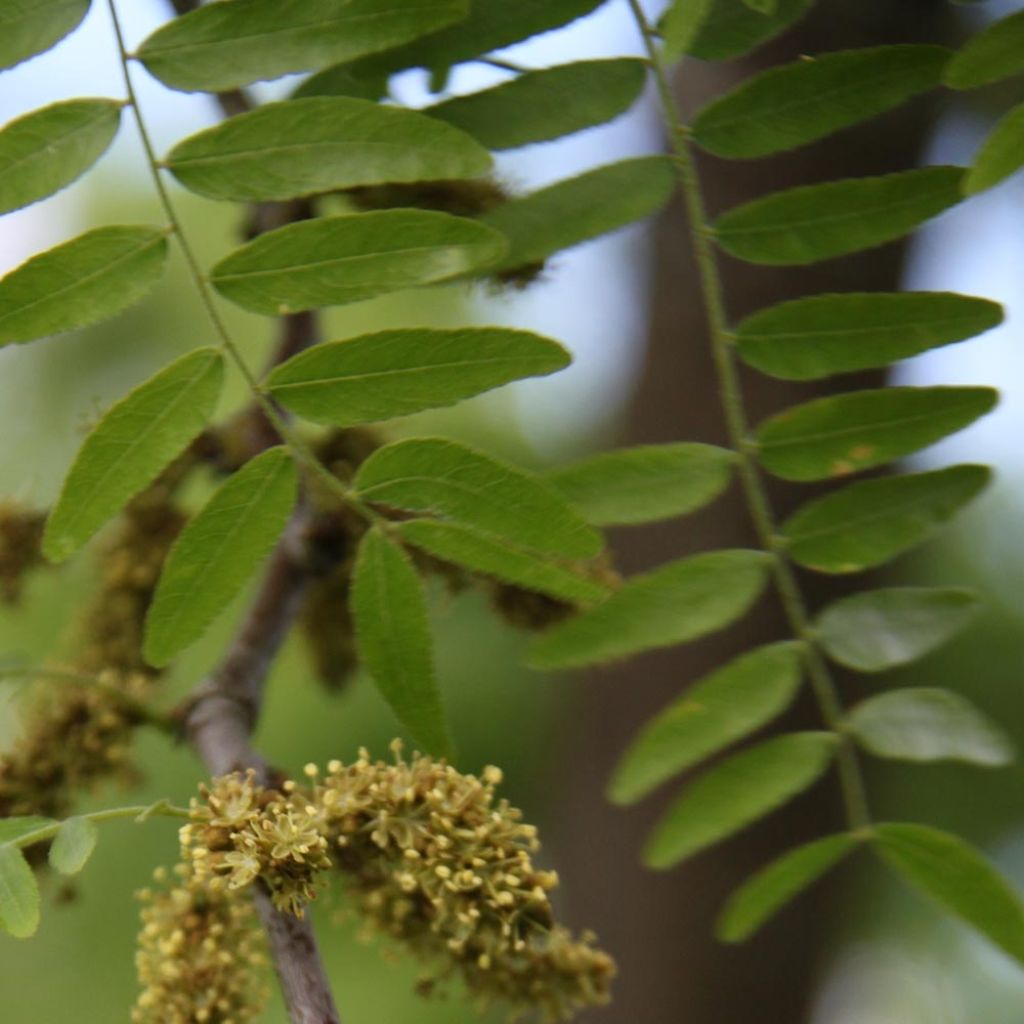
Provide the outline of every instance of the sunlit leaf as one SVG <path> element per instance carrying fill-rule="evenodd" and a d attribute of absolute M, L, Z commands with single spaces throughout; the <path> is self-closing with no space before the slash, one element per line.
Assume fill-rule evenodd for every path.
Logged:
<path fill-rule="evenodd" d="M 805 380 L 878 367 L 980 334 L 1002 323 L 1003 309 L 990 300 L 949 293 L 910 292 L 906 293 L 854 293 L 819 295 L 787 302 L 764 309 L 745 319 L 737 329 L 737 350 L 746 363 L 768 374 L 785 379 Z"/>
<path fill-rule="evenodd" d="M 265 384 L 276 400 L 299 415 L 318 422 L 343 426 L 384 420 L 450 404 L 519 379 L 550 374 L 567 366 L 571 357 L 558 343 L 532 333 L 495 327 L 444 330 L 397 329 L 315 346 L 272 371 Z"/>
<path fill-rule="evenodd" d="M 878 672 L 914 661 L 951 639 L 976 616 L 981 603 L 973 592 L 956 588 L 896 587 L 858 593 L 832 603 L 820 614 L 815 627 L 816 635 L 829 656 L 839 663 L 863 672 Z"/>
<path fill-rule="evenodd" d="M 893 241 L 962 200 L 961 183 L 964 172 L 958 167 L 932 166 L 898 173 L 797 187 L 765 196 L 734 208 L 719 217 L 713 227 L 716 240 L 725 251 L 748 262 L 771 265 L 800 265 L 867 249 Z"/>
<path fill-rule="evenodd" d="M 547 478 L 580 512 L 591 523 L 602 526 L 644 523 L 686 514 L 704 506 L 722 493 L 731 479 L 736 457 L 731 451 L 706 444 L 681 442 L 672 444 L 642 446 L 601 453 L 548 473 Z"/>
<path fill-rule="evenodd" d="M 884 464 L 920 450 L 961 429 L 991 410 L 998 400 L 998 392 L 991 388 L 943 387 L 926 388 L 893 387 L 820 398 L 775 415 L 760 425 L 755 434 L 758 458 L 771 473 L 788 480 L 809 481 L 841 476 Z"/>
<path fill-rule="evenodd" d="M 70 33 L 81 23 L 89 9 L 90 0 L 0 0 L 0 69 L 10 68 L 29 58 L 48 50 Z"/>
<path fill-rule="evenodd" d="M 618 763 L 608 789 L 609 799 L 622 804 L 635 802 L 663 782 L 771 721 L 787 707 L 795 696 L 801 680 L 801 644 L 794 642 L 782 642 L 763 647 L 741 656 L 697 683 L 644 726 Z"/>
<path fill-rule="evenodd" d="M 1024 11 L 1019 11 L 998 21 L 971 37 L 967 43 L 949 62 L 944 78 L 946 84 L 955 89 L 971 89 L 990 84 L 1024 72 Z"/>
<path fill-rule="evenodd" d="M 458 129 L 411 110 L 345 97 L 312 97 L 265 105 L 188 138 L 176 146 L 165 159 L 169 169 L 186 188 L 211 198 L 231 200 L 281 200 L 365 185 L 471 177 L 486 174 L 492 163 L 489 153 L 477 141 Z"/>
<path fill-rule="evenodd" d="M 5 126 L 0 133 L 0 214 L 19 209 L 57 192 L 74 181 L 94 164 L 113 141 L 119 126 L 122 103 L 104 99 L 77 99 L 51 105 L 23 116 Z"/>
<path fill-rule="evenodd" d="M 644 61 L 632 58 L 585 61 L 529 72 L 485 91 L 454 97 L 428 108 L 425 112 L 465 131 L 492 150 L 504 150 L 558 138 L 610 120 L 628 109 L 640 95 L 646 79 Z"/>
<path fill-rule="evenodd" d="M 879 854 L 901 875 L 929 895 L 949 911 L 971 925 L 1016 960 L 1024 962 L 1024 907 L 1018 894 L 1008 881 L 977 851 L 958 838 L 933 828 L 915 824 L 879 824 L 872 829 L 872 842 Z"/>
<path fill-rule="evenodd" d="M 752 935 L 774 914 L 825 874 L 859 845 L 857 837 L 841 834 L 826 837 L 800 846 L 787 852 L 751 877 L 731 895 L 716 924 L 716 937 L 725 942 L 735 943 L 744 941 Z"/>
<path fill-rule="evenodd" d="M 48 856 L 50 865 L 62 875 L 76 875 L 82 870 L 94 851 L 98 837 L 95 824 L 86 817 L 73 817 L 62 822 L 50 848 Z"/>
<path fill-rule="evenodd" d="M 962 465 L 936 471 L 854 483 L 838 492 L 810 502 L 788 519 L 781 529 L 791 556 L 802 565 L 825 573 L 850 573 L 882 564 L 923 541 L 981 491 L 990 480 L 990 470 L 985 466 Z"/>
<path fill-rule="evenodd" d="M 782 805 L 806 789 L 823 774 L 828 767 L 839 740 L 833 733 L 806 732 L 789 734 L 774 738 L 734 755 L 712 767 L 685 788 L 681 796 L 668 810 L 653 831 L 645 847 L 644 859 L 649 868 L 666 869 L 744 828 Z"/>
<path fill-rule="evenodd" d="M 32 258 L 0 280 L 0 345 L 28 341 L 91 324 L 110 317 L 141 299 L 162 275 L 167 249 L 166 232 L 158 227 L 113 226 L 95 229 Z"/>
<path fill-rule="evenodd" d="M 853 708 L 846 717 L 846 727 L 865 749 L 881 757 L 917 762 L 960 761 L 983 766 L 1003 766 L 1014 759 L 1014 748 L 1006 734 L 964 698 L 948 690 L 921 687 L 891 691 L 865 700 Z"/>
<path fill-rule="evenodd" d="M 531 475 L 453 441 L 436 438 L 415 438 L 380 447 L 362 464 L 355 479 L 355 489 L 362 500 L 407 511 L 423 513 L 465 525 L 539 551 L 570 558 L 594 557 L 601 548 L 601 536 L 584 522 L 555 490 Z"/>
<path fill-rule="evenodd" d="M 415 519 L 398 524 L 398 531 L 405 541 L 441 559 L 497 579 L 571 603 L 594 603 L 609 597 L 610 587 L 572 565 L 557 560 L 550 555 L 512 544 L 508 541 L 457 523 L 425 519 Z"/>
<path fill-rule="evenodd" d="M 222 91 L 263 79 L 273 79 L 289 73 L 318 68 L 334 62 L 350 60 L 401 44 L 463 18 L 467 10 L 466 0 L 223 0 L 215 4 L 206 4 L 166 24 L 142 42 L 137 55 L 149 71 L 164 84 L 183 91 Z"/>
<path fill-rule="evenodd" d="M 297 497 L 298 477 L 293 460 L 285 449 L 278 447 L 259 454 L 228 479 L 181 532 L 167 558 L 146 617 L 144 655 L 149 664 L 162 666 L 203 634 L 208 625 L 223 611 L 270 551 L 284 529 Z"/>
<path fill-rule="evenodd" d="M 723 628 L 744 614 L 759 595 L 765 583 L 770 557 L 759 551 L 731 550 L 702 554 L 668 564 L 627 581 L 615 594 L 602 604 L 548 630 L 534 642 L 528 660 L 536 668 L 565 668 L 608 661 L 642 651 L 682 643 Z"/>
<path fill-rule="evenodd" d="M 359 654 L 379 690 L 402 724 L 425 750 L 438 756 L 449 756 L 451 745 L 435 674 L 426 605 L 422 585 L 408 556 L 376 527 L 364 536 L 359 549 L 352 582 L 351 605 Z"/>
<path fill-rule="evenodd" d="M 206 425 L 219 399 L 223 377 L 223 358 L 216 349 L 208 348 L 189 353 L 147 380 L 110 408 L 83 443 L 64 482 L 61 494 L 47 521 L 42 550 L 52 561 L 62 561 L 71 555 L 138 492 L 148 486 Z"/>
<path fill-rule="evenodd" d="M 730 91 L 701 110 L 693 124 L 694 138 L 703 148 L 719 156 L 735 158 L 759 157 L 801 146 L 896 107 L 912 97 L 941 84 L 942 70 L 951 53 L 945 47 L 926 45 L 897 45 L 822 54 L 812 59 L 802 59 L 765 71 Z"/>
<path fill-rule="evenodd" d="M 751 9 L 743 0 L 713 0 L 695 36 L 686 46 L 686 51 L 696 57 L 708 60 L 722 60 L 742 55 L 779 34 L 804 15 L 813 6 L 814 0 L 777 0 L 775 12 L 767 15 Z M 686 4 L 688 0 L 677 0 L 677 6 Z"/>
<path fill-rule="evenodd" d="M 455 278 L 500 260 L 507 244 L 500 234 L 478 222 L 433 211 L 404 209 L 325 217 L 293 224 L 261 235 L 214 265 L 210 280 L 224 296 L 246 309 L 272 316 L 325 306 L 351 303 L 387 293 Z"/>
<path fill-rule="evenodd" d="M 969 195 L 976 194 L 994 186 L 1019 170 L 1024 164 L 1024 146 L 1020 143 L 1024 135 L 1024 102 L 1015 107 L 1000 120 L 983 145 L 967 174 L 964 184 L 964 191 Z"/>
<path fill-rule="evenodd" d="M 503 204 L 484 216 L 482 220 L 509 238 L 509 250 L 496 269 L 514 269 L 539 262 L 554 254 L 653 214 L 668 201 L 676 184 L 670 159 L 660 156 L 647 156 L 606 165 Z"/>
<path fill-rule="evenodd" d="M 5 930 L 15 938 L 30 938 L 36 931 L 39 923 L 40 897 L 38 885 L 32 871 L 20 849 L 9 845 L 0 847 L 0 930 Z"/>

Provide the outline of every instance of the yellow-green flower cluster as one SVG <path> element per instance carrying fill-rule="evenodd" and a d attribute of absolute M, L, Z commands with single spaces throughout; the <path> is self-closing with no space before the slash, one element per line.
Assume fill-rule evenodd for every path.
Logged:
<path fill-rule="evenodd" d="M 156 889 L 146 889 L 137 894 L 144 905 L 136 959 L 137 972 L 142 988 L 131 1015 L 134 1024 L 244 1024 L 258 1016 L 267 1001 L 265 941 L 249 896 L 232 892 L 222 880 L 197 876 L 187 865 L 179 865 L 172 879 L 163 868 L 155 873 Z"/>

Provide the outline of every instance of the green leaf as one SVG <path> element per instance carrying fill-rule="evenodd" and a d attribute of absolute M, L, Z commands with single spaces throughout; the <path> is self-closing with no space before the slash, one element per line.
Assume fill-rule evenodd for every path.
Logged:
<path fill-rule="evenodd" d="M 170 550 L 146 617 L 144 656 L 151 665 L 163 666 L 203 634 L 206 628 L 231 601 L 274 546 L 285 527 L 298 495 L 298 476 L 294 462 L 284 447 L 276 447 L 259 454 L 231 476 L 185 527 Z"/>
<path fill-rule="evenodd" d="M 744 941 L 752 935 L 771 917 L 797 895 L 809 887 L 857 847 L 859 839 L 850 835 L 841 834 L 826 837 L 800 846 L 787 852 L 751 877 L 731 895 L 716 924 L 716 936 L 720 941 L 735 943 Z"/>
<path fill-rule="evenodd" d="M 566 497 L 590 523 L 600 526 L 638 524 L 684 515 L 708 504 L 724 491 L 731 479 L 736 457 L 731 451 L 706 444 L 681 442 L 674 444 L 641 446 L 598 454 L 548 473 L 546 479 Z"/>
<path fill-rule="evenodd" d="M 971 89 L 990 84 L 1024 72 L 1024 11 L 1019 11 L 996 22 L 972 37 L 969 41 L 949 62 L 945 75 L 945 83 L 953 89 Z"/>
<path fill-rule="evenodd" d="M 949 911 L 971 925 L 1015 959 L 1024 963 L 1024 908 L 1018 894 L 1007 880 L 978 852 L 957 837 L 927 826 L 900 823 L 876 825 L 872 831 L 872 842 L 880 856 L 905 879 L 921 889 Z"/>
<path fill-rule="evenodd" d="M 967 195 L 974 195 L 994 186 L 1024 167 L 1024 146 L 1020 143 L 1024 135 L 1024 102 L 1015 107 L 1000 120 L 983 145 L 967 174 L 964 184 L 964 190 Z"/>
<path fill-rule="evenodd" d="M 62 561 L 75 552 L 136 494 L 147 486 L 205 427 L 219 399 L 223 378 L 223 358 L 215 348 L 204 348 L 187 354 L 140 385 L 111 407 L 83 443 L 64 482 L 61 494 L 47 521 L 43 541 L 43 553 L 52 561 Z"/>
<path fill-rule="evenodd" d="M 915 762 L 958 761 L 985 766 L 1003 766 L 1014 760 L 1014 748 L 1007 735 L 963 697 L 944 689 L 915 688 L 896 690 L 873 697 L 855 706 L 846 717 L 846 728 L 866 750 L 881 757 Z"/>
<path fill-rule="evenodd" d="M 272 316 L 325 306 L 350 303 L 405 289 L 449 280 L 494 263 L 502 257 L 507 243 L 497 232 L 478 222 L 433 211 L 404 209 L 316 218 L 265 233 L 227 256 L 212 268 L 211 281 L 224 296 L 246 309 Z"/>
<path fill-rule="evenodd" d="M 262 80 L 356 58 L 395 46 L 464 18 L 467 10 L 466 0 L 222 0 L 178 17 L 149 36 L 139 47 L 138 57 L 152 74 L 166 85 L 179 90 L 218 92 Z"/>
<path fill-rule="evenodd" d="M 703 108 L 693 123 L 694 139 L 705 149 L 721 157 L 754 158 L 796 148 L 893 109 L 914 96 L 941 84 L 942 72 L 951 52 L 944 47 L 927 45 L 898 45 L 823 54 L 812 59 L 804 58 L 757 75 Z"/>
<path fill-rule="evenodd" d="M 643 575 L 633 577 L 604 603 L 548 630 L 533 643 L 528 663 L 537 668 L 566 668 L 604 662 L 646 650 L 682 643 L 724 628 L 746 612 L 764 588 L 770 558 L 761 551 L 733 550 L 703 554 L 672 562 Z"/>
<path fill-rule="evenodd" d="M 13 843 L 23 836 L 41 829 L 55 824 L 54 819 L 37 816 L 17 816 L 19 817 L 0 818 L 0 846 Z"/>
<path fill-rule="evenodd" d="M 415 519 L 398 524 L 397 528 L 403 540 L 443 560 L 486 575 L 566 602 L 587 604 L 601 601 L 610 595 L 609 586 L 586 574 L 581 569 L 554 559 L 550 555 L 526 548 L 512 545 L 507 541 L 456 523 L 424 519 Z"/>
<path fill-rule="evenodd" d="M 814 632 L 829 656 L 840 664 L 864 672 L 877 672 L 912 662 L 948 641 L 973 619 L 980 607 L 980 601 L 972 591 L 955 588 L 896 587 L 858 593 L 832 603 L 819 615 Z"/>
<path fill-rule="evenodd" d="M 687 52 L 710 15 L 711 10 L 715 4 L 715 0 L 672 0 L 659 22 L 659 30 L 663 40 L 663 58 L 669 62 L 675 62 Z"/>
<path fill-rule="evenodd" d="M 991 474 L 987 466 L 961 465 L 931 472 L 857 482 L 838 492 L 810 502 L 789 518 L 781 529 L 791 556 L 802 565 L 820 572 L 841 574 L 855 572 L 885 563 L 904 551 L 926 540 L 937 528 L 977 495 L 989 482 Z"/>
<path fill-rule="evenodd" d="M 277 401 L 300 416 L 322 423 L 344 426 L 390 419 L 427 409 L 446 406 L 522 378 L 547 375 L 568 366 L 572 357 L 556 342 L 528 332 L 492 327 L 443 330 L 397 329 L 315 346 L 276 368 L 267 379 L 266 388 Z"/>
<path fill-rule="evenodd" d="M 86 817 L 72 817 L 62 823 L 49 850 L 49 863 L 55 870 L 64 875 L 76 875 L 82 870 L 94 851 L 98 837 L 95 824 Z"/>
<path fill-rule="evenodd" d="M 617 765 L 608 790 L 609 799 L 621 805 L 636 802 L 660 784 L 757 729 L 782 713 L 794 699 L 801 681 L 802 645 L 796 642 L 782 642 L 759 648 L 740 657 L 700 681 L 651 720 L 635 738 Z"/>
<path fill-rule="evenodd" d="M 988 300 L 949 293 L 912 292 L 908 293 L 853 293 L 820 295 L 782 303 L 763 310 L 744 320 L 737 329 L 737 348 L 744 361 L 765 373 L 784 379 L 805 380 L 878 367 L 980 334 L 1002 323 L 1002 307 Z"/>
<path fill-rule="evenodd" d="M 110 317 L 138 301 L 153 287 L 162 274 L 167 251 L 166 232 L 158 227 L 112 226 L 93 230 L 30 259 L 0 280 L 0 345 L 24 342 L 92 324 Z"/>
<path fill-rule="evenodd" d="M 645 63 L 637 58 L 584 61 L 526 73 L 491 89 L 450 99 L 428 108 L 426 113 L 465 131 L 491 150 L 504 150 L 555 139 L 608 121 L 627 110 L 642 92 L 646 78 Z"/>
<path fill-rule="evenodd" d="M 13 846 L 0 846 L 0 928 L 17 938 L 29 938 L 36 932 L 39 923 L 40 905 L 40 896 L 37 882 L 30 867 L 21 851 Z"/>
<path fill-rule="evenodd" d="M 560 556 L 586 558 L 596 555 L 602 547 L 600 534 L 585 523 L 556 491 L 534 476 L 460 444 L 439 438 L 415 438 L 380 447 L 362 464 L 354 482 L 359 497 L 364 501 L 451 520 L 527 547 Z"/>
<path fill-rule="evenodd" d="M 29 58 L 48 50 L 77 28 L 89 10 L 90 0 L 0 0 L 0 69 L 8 69 Z"/>
<path fill-rule="evenodd" d="M 774 13 L 766 14 L 751 10 L 744 0 L 712 0 L 710 7 L 695 37 L 686 45 L 686 52 L 703 60 L 724 60 L 744 54 L 781 33 L 805 14 L 813 6 L 814 0 L 778 0 Z M 688 0 L 677 0 L 677 4 L 686 4 Z"/>
<path fill-rule="evenodd" d="M 653 214 L 668 201 L 675 187 L 675 179 L 670 158 L 650 155 L 606 165 L 503 204 L 481 218 L 509 239 L 509 249 L 497 269 L 512 269 L 539 262 L 554 254 Z"/>
<path fill-rule="evenodd" d="M 292 93 L 292 98 L 304 98 L 318 96 L 345 96 L 376 101 L 386 96 L 388 92 L 388 73 L 368 68 L 362 74 L 354 65 L 338 64 L 310 76 Z"/>
<path fill-rule="evenodd" d="M 644 851 L 645 864 L 656 869 L 666 869 L 742 829 L 779 807 L 807 788 L 826 771 L 837 745 L 837 737 L 832 733 L 806 732 L 789 734 L 771 739 L 734 755 L 712 767 L 688 786 L 653 830 Z"/>
<path fill-rule="evenodd" d="M 787 480 L 809 481 L 842 476 L 887 463 L 926 447 L 963 428 L 991 410 L 998 401 L 998 392 L 991 388 L 934 387 L 930 388 L 893 387 L 838 395 L 811 401 L 773 416 L 760 425 L 755 436 L 760 461 L 773 474 Z"/>
<path fill-rule="evenodd" d="M 921 224 L 961 201 L 962 168 L 935 166 L 897 173 L 804 186 L 777 192 L 729 210 L 716 221 L 712 230 L 719 245 L 729 254 L 752 263 L 771 265 L 802 265 L 871 248 L 897 240 Z"/>
<path fill-rule="evenodd" d="M 440 695 L 435 678 L 426 604 L 422 585 L 408 556 L 375 526 L 364 537 L 357 556 L 351 591 L 351 605 L 359 654 L 379 690 L 402 724 L 427 752 L 448 757 L 451 746 Z"/>
<path fill-rule="evenodd" d="M 119 127 L 122 103 L 104 99 L 78 99 L 54 104 L 28 114 L 10 123 L 0 131 L 0 214 L 20 209 L 57 192 L 77 179 L 97 161 L 113 140 Z"/>
<path fill-rule="evenodd" d="M 775 13 L 778 7 L 778 0 L 743 0 L 744 4 L 752 10 L 758 13 L 767 15 Z"/>
<path fill-rule="evenodd" d="M 240 201 L 282 200 L 364 185 L 473 177 L 488 173 L 493 162 L 486 149 L 464 132 L 417 112 L 347 97 L 313 97 L 269 104 L 230 119 L 180 142 L 168 155 L 166 165 L 186 189 L 211 198 Z"/>

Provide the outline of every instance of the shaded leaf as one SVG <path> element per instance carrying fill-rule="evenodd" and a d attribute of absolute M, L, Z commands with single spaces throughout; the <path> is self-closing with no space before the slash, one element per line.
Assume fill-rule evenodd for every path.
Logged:
<path fill-rule="evenodd" d="M 368 69 L 362 74 L 354 65 L 338 64 L 327 68 L 308 77 L 292 94 L 292 98 L 303 98 L 317 96 L 345 96 L 375 101 L 386 96 L 388 92 L 388 76 L 387 72 Z"/>
<path fill-rule="evenodd" d="M 897 45 L 822 54 L 812 59 L 803 58 L 758 74 L 702 109 L 693 123 L 694 138 L 702 148 L 722 157 L 752 158 L 796 148 L 893 109 L 914 96 L 941 84 L 942 70 L 951 53 L 945 47 L 926 45 Z"/>
<path fill-rule="evenodd" d="M 621 804 L 634 803 L 663 782 L 750 733 L 773 719 L 788 707 L 796 694 L 801 680 L 802 645 L 796 642 L 783 642 L 762 647 L 739 657 L 697 683 L 644 726 L 618 763 L 608 789 L 609 800 Z"/>
<path fill-rule="evenodd" d="M 351 589 L 351 608 L 355 623 L 359 654 L 379 690 L 402 724 L 425 750 L 434 755 L 448 756 L 452 749 L 435 675 L 426 605 L 422 585 L 408 556 L 375 526 L 364 537 L 358 552 Z"/>
<path fill-rule="evenodd" d="M 207 197 L 230 200 L 282 200 L 335 190 L 375 184 L 473 177 L 487 173 L 493 161 L 486 149 L 464 132 L 417 112 L 347 97 L 313 97 L 268 104 L 230 119 L 180 142 L 169 154 L 165 164 L 185 187 Z"/>
<path fill-rule="evenodd" d="M 599 526 L 638 524 L 687 514 L 711 502 L 725 489 L 731 478 L 737 456 L 729 450 L 705 444 L 683 442 L 674 444 L 640 446 L 598 454 L 548 473 L 546 478 L 566 497 L 589 522 Z"/>
<path fill-rule="evenodd" d="M 956 588 L 896 587 L 858 593 L 834 602 L 821 613 L 815 627 L 816 636 L 830 657 L 841 664 L 863 672 L 876 672 L 912 662 L 951 639 L 975 617 L 981 604 L 974 592 Z"/>
<path fill-rule="evenodd" d="M 396 329 L 316 346 L 296 356 L 270 373 L 265 385 L 277 401 L 299 415 L 314 421 L 342 426 L 379 421 L 448 405 L 522 378 L 547 375 L 567 366 L 572 358 L 557 342 L 528 332 L 492 327 L 443 330 Z"/>
<path fill-rule="evenodd" d="M 934 166 L 891 174 L 803 186 L 774 193 L 728 210 L 712 227 L 718 244 L 729 254 L 752 263 L 772 265 L 800 265 L 876 247 L 899 238 L 962 200 L 960 186 L 964 172 L 960 167 Z"/>
<path fill-rule="evenodd" d="M 86 817 L 73 817 L 64 821 L 57 832 L 48 854 L 49 863 L 55 870 L 64 875 L 76 875 L 82 870 L 94 851 L 98 837 L 95 824 Z"/>
<path fill-rule="evenodd" d="M 971 89 L 996 82 L 1024 72 L 1024 11 L 1019 11 L 992 24 L 971 38 L 948 64 L 944 78 L 946 84 L 955 89 Z"/>
<path fill-rule="evenodd" d="M 507 246 L 500 234 L 478 222 L 432 211 L 405 209 L 323 217 L 289 225 L 261 235 L 214 265 L 210 281 L 227 298 L 248 310 L 273 316 L 325 306 L 355 302 L 391 292 L 452 279 L 498 261 Z"/>
<path fill-rule="evenodd" d="M 737 348 L 744 361 L 765 373 L 785 379 L 806 380 L 865 369 L 875 368 L 980 334 L 1002 323 L 1002 307 L 989 300 L 950 293 L 911 292 L 907 293 L 853 293 L 820 295 L 782 303 L 760 311 L 744 320 L 737 329 Z"/>
<path fill-rule="evenodd" d="M 215 348 L 203 348 L 187 354 L 153 376 L 112 406 L 84 441 L 63 484 L 62 492 L 46 523 L 42 551 L 52 561 L 63 561 L 77 550 L 137 493 L 151 483 L 206 425 L 219 399 L 223 378 L 223 358 Z"/>
<path fill-rule="evenodd" d="M 222 0 L 217 4 L 204 5 L 170 22 L 148 37 L 138 49 L 138 57 L 150 72 L 164 84 L 183 91 L 222 91 L 263 79 L 273 79 L 289 73 L 318 68 L 331 63 L 353 59 L 392 47 L 464 18 L 467 10 L 466 0 Z"/>
<path fill-rule="evenodd" d="M 1024 907 L 1016 890 L 981 854 L 957 837 L 928 826 L 901 824 L 878 824 L 872 830 L 872 843 L 884 860 L 903 877 L 921 889 L 949 911 L 974 927 L 1013 958 L 1024 963 Z"/>
<path fill-rule="evenodd" d="M 604 603 L 548 630 L 534 642 L 528 661 L 536 668 L 566 668 L 607 661 L 646 650 L 679 644 L 723 628 L 745 613 L 764 587 L 770 556 L 758 551 L 735 550 L 712 552 L 669 563 L 646 574 L 631 578 Z"/>
<path fill-rule="evenodd" d="M 807 504 L 788 519 L 782 529 L 791 556 L 802 565 L 826 573 L 849 573 L 880 565 L 928 538 L 937 528 L 977 495 L 989 482 L 991 474 L 987 467 L 978 465 L 960 465 L 937 471 L 859 482 Z"/>
<path fill-rule="evenodd" d="M 851 710 L 846 718 L 846 727 L 865 749 L 881 757 L 918 762 L 952 760 L 987 766 L 1003 766 L 1014 759 L 1013 746 L 1006 734 L 964 698 L 948 690 L 921 687 L 891 691 L 863 701 Z"/>
<path fill-rule="evenodd" d="M 509 250 L 496 269 L 512 269 L 539 262 L 554 254 L 653 214 L 668 201 L 675 187 L 675 179 L 670 159 L 661 155 L 630 159 L 604 166 L 508 202 L 487 213 L 482 219 L 509 239 Z"/>
<path fill-rule="evenodd" d="M 1024 164 L 1024 145 L 1020 142 L 1024 136 L 1024 102 L 1015 107 L 1000 120 L 983 145 L 967 174 L 964 184 L 964 190 L 967 195 L 974 195 L 994 186 L 1019 170 Z"/>
<path fill-rule="evenodd" d="M 731 895 L 716 924 L 716 937 L 721 941 L 735 943 L 744 941 L 752 935 L 772 916 L 795 897 L 815 882 L 857 847 L 858 839 L 850 835 L 841 834 L 825 837 L 790 850 L 751 877 Z"/>
<path fill-rule="evenodd" d="M 119 126 L 122 103 L 104 99 L 77 99 L 51 105 L 23 116 L 5 126 L 0 133 L 0 214 L 20 209 L 57 192 L 75 180 L 95 163 L 113 141 Z"/>
<path fill-rule="evenodd" d="M 452 98 L 428 108 L 425 112 L 465 131 L 491 150 L 504 150 L 555 139 L 608 121 L 627 110 L 642 92 L 646 78 L 644 61 L 632 58 L 584 61 L 526 73 L 490 89 Z"/>
<path fill-rule="evenodd" d="M 354 482 L 357 493 L 364 501 L 451 520 L 542 552 L 568 557 L 592 557 L 601 550 L 601 535 L 586 524 L 554 489 L 527 473 L 460 444 L 439 438 L 415 438 L 380 447 L 362 464 Z"/>
<path fill-rule="evenodd" d="M 0 0 L 0 69 L 10 68 L 29 58 L 48 50 L 79 26 L 89 9 L 90 0 Z"/>
<path fill-rule="evenodd" d="M 659 21 L 658 28 L 663 40 L 663 58 L 670 62 L 677 60 L 689 50 L 702 26 L 708 18 L 715 0 L 672 0 Z"/>
<path fill-rule="evenodd" d="M 723 60 L 744 54 L 781 33 L 805 14 L 813 4 L 814 0 L 777 0 L 775 12 L 767 15 L 750 9 L 743 0 L 712 0 L 710 7 L 695 37 L 686 47 L 686 52 L 698 58 L 709 60 Z M 685 4 L 688 0 L 676 0 L 680 4 Z"/>
<path fill-rule="evenodd" d="M 920 450 L 961 429 L 991 410 L 998 400 L 998 392 L 991 388 L 934 387 L 930 388 L 893 387 L 820 398 L 775 415 L 760 425 L 755 436 L 760 461 L 772 473 L 787 480 L 810 481 L 845 475 L 884 464 Z"/>
<path fill-rule="evenodd" d="M 283 531 L 296 501 L 299 478 L 293 460 L 284 448 L 277 447 L 261 453 L 228 478 L 197 515 L 187 523 L 170 550 L 146 617 L 144 656 L 151 665 L 162 666 L 197 639 L 232 600 L 273 547 Z"/>
<path fill-rule="evenodd" d="M 33 257 L 0 280 L 0 346 L 14 342 L 24 342 L 88 325 L 110 317 L 138 301 L 151 289 L 162 274 L 167 251 L 166 232 L 158 227 L 110 226 L 89 231 L 68 242 Z"/>
<path fill-rule="evenodd" d="M 21 850 L 13 846 L 0 846 L 0 928 L 17 938 L 30 938 L 38 928 L 40 909 L 40 896 L 37 882 Z"/>
<path fill-rule="evenodd" d="M 768 740 L 732 756 L 711 768 L 689 785 L 656 826 L 644 848 L 644 861 L 650 868 L 666 869 L 742 829 L 779 807 L 807 788 L 826 771 L 837 745 L 837 737 L 832 733 L 806 732 L 788 734 Z"/>
<path fill-rule="evenodd" d="M 443 560 L 506 582 L 571 603 L 594 603 L 609 596 L 609 586 L 584 573 L 577 567 L 555 560 L 552 556 L 523 547 L 513 546 L 507 541 L 460 524 L 435 520 L 415 519 L 398 524 L 397 528 L 403 540 Z"/>
<path fill-rule="evenodd" d="M 16 841 L 21 837 L 45 827 L 55 824 L 54 819 L 37 816 L 17 816 L 19 817 L 0 818 L 0 846 Z"/>

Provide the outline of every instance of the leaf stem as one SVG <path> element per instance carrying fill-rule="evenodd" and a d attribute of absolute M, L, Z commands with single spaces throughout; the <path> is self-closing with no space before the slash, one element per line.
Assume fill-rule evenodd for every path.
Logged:
<path fill-rule="evenodd" d="M 172 817 L 186 820 L 190 818 L 189 809 L 177 807 L 164 800 L 154 804 L 106 809 L 74 816 L 97 824 L 115 820 L 133 819 L 141 823 L 152 817 Z M 54 838 L 63 824 L 62 820 L 50 823 L 0 844 L 0 846 L 11 846 L 15 848 L 25 848 Z"/>
<path fill-rule="evenodd" d="M 792 633 L 804 643 L 805 667 L 824 723 L 840 737 L 837 764 L 847 822 L 854 832 L 871 824 L 863 777 L 856 749 L 843 727 L 843 709 L 831 672 L 815 638 L 797 576 L 776 531 L 774 515 L 759 468 L 750 453 L 748 442 L 749 431 L 725 307 L 724 292 L 706 216 L 700 180 L 691 149 L 690 132 L 682 119 L 670 87 L 667 70 L 657 46 L 655 32 L 638 0 L 627 0 L 641 34 L 658 92 L 689 223 L 688 227 L 702 288 L 713 358 L 729 441 L 738 457 L 738 469 L 744 498 L 761 547 L 772 555 L 774 584 Z"/>

